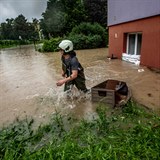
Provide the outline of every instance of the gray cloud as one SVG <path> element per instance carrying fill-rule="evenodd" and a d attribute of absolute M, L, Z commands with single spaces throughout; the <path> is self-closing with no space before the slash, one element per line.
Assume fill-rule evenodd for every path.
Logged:
<path fill-rule="evenodd" d="M 47 4 L 47 0 L 0 0 L 0 23 L 5 22 L 7 18 L 15 18 L 19 15 L 21 14 L 25 16 L 25 17 L 28 21 L 32 21 L 32 18 L 36 18 L 38 19 L 42 18 L 41 15 L 46 9 Z"/>

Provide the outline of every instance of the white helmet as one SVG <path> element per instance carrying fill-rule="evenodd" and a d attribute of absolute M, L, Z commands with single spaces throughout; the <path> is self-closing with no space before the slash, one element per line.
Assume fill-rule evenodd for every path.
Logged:
<path fill-rule="evenodd" d="M 73 49 L 73 45 L 72 41 L 68 40 L 62 40 L 60 44 L 59 43 L 59 48 L 60 48 L 66 52 L 66 53 L 72 51 Z"/>

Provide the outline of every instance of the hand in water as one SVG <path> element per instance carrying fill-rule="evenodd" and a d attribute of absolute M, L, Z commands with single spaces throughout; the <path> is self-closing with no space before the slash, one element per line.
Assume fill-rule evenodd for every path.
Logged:
<path fill-rule="evenodd" d="M 57 86 L 61 86 L 67 81 L 64 79 L 60 80 L 56 83 Z"/>

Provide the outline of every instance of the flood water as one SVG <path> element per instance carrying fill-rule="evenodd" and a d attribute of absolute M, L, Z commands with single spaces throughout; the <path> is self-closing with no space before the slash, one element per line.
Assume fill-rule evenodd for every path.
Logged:
<path fill-rule="evenodd" d="M 63 87 L 57 87 L 56 84 L 57 80 L 61 79 L 61 66 L 60 55 L 58 52 L 52 53 L 40 53 L 36 51 L 33 46 L 22 46 L 21 48 L 11 49 L 5 49 L 0 51 L 0 126 L 13 122 L 16 118 L 20 118 L 30 117 L 34 118 L 37 123 L 41 123 L 46 121 L 57 111 L 63 114 L 73 114 L 78 118 L 91 118 L 95 113 L 96 104 L 91 103 L 91 95 L 89 94 L 85 96 L 77 91 L 74 87 L 73 92 L 75 98 L 67 99 L 63 91 Z M 77 56 L 85 70 L 87 88 L 90 88 L 110 78 L 112 79 L 125 80 L 132 89 L 132 93 L 137 101 L 156 110 L 160 105 L 160 101 L 159 97 L 160 91 L 159 87 L 160 82 L 160 78 L 159 74 L 154 73 L 144 67 L 140 67 L 120 60 L 107 60 L 108 48 L 100 48 L 102 49 L 84 50 L 77 51 Z M 154 85 L 150 83 L 154 81 Z"/>

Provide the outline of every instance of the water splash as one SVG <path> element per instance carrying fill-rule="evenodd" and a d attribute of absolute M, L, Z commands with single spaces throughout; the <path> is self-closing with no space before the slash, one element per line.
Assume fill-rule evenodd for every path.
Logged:
<path fill-rule="evenodd" d="M 39 94 L 35 94 L 33 95 L 29 95 L 25 98 L 28 99 L 32 99 L 39 96 Z"/>
<path fill-rule="evenodd" d="M 52 107 L 53 107 L 57 110 L 59 111 L 63 111 L 67 109 L 72 109 L 76 107 L 79 103 L 84 103 L 82 102 L 87 101 L 91 99 L 91 95 L 90 94 L 86 94 L 77 90 L 77 89 L 73 87 L 73 89 L 71 91 L 67 92 L 63 92 L 61 89 L 57 88 L 49 88 L 49 90 L 42 98 L 41 105 L 46 105 Z"/>

